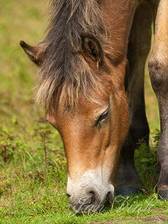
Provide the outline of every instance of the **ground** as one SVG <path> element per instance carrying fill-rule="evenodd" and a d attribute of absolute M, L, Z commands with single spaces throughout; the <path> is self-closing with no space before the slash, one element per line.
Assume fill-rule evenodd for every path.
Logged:
<path fill-rule="evenodd" d="M 156 100 L 150 86 L 148 77 L 146 83 L 146 98 L 148 117 L 150 122 L 151 132 L 151 151 L 143 144 L 136 153 L 136 163 L 145 188 L 148 189 L 143 195 L 127 198 L 117 197 L 114 202 L 112 209 L 99 214 L 88 216 L 75 216 L 69 209 L 67 199 L 65 194 L 66 184 L 66 162 L 64 156 L 62 143 L 57 132 L 44 121 L 44 115 L 40 107 L 35 104 L 34 97 L 38 80 L 37 68 L 29 62 L 22 51 L 19 47 L 19 40 L 23 39 L 31 43 L 35 43 L 43 38 L 47 22 L 47 1 L 0 0 L 0 107 L 0 223 L 3 224 L 64 224 L 73 224 L 88 223 L 97 224 L 104 223 L 108 224 L 127 223 L 131 224 L 136 223 L 168 223 L 168 203 L 159 201 L 155 193 L 156 174 L 156 150 L 158 139 L 158 113 Z"/>

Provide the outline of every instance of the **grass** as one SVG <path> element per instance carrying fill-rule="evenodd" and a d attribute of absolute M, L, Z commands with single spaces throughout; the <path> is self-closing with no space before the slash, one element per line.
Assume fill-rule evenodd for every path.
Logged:
<path fill-rule="evenodd" d="M 65 193 L 66 181 L 66 163 L 64 155 L 62 143 L 58 134 L 54 129 L 44 122 L 43 113 L 35 104 L 33 98 L 35 90 L 34 86 L 38 79 L 36 67 L 29 62 L 21 50 L 18 45 L 20 39 L 28 40 L 31 44 L 39 41 L 43 35 L 46 25 L 47 19 L 47 5 L 46 1 L 0 0 L 0 73 L 0 224 L 39 224 L 43 223 L 48 224 L 68 224 L 91 223 L 109 221 L 113 223 L 150 223 L 155 222 L 164 223 L 168 223 L 168 208 L 167 203 L 158 200 L 154 191 L 154 184 L 156 180 L 153 174 L 155 172 L 156 158 L 155 153 L 156 145 L 153 136 L 156 136 L 156 129 L 158 129 L 158 116 L 155 96 L 152 92 L 148 78 L 146 82 L 146 97 L 148 118 L 150 122 L 150 126 L 152 131 L 151 140 L 152 152 L 146 150 L 146 146 L 141 145 L 141 150 L 136 151 L 136 163 L 145 186 L 150 190 L 146 194 L 128 198 L 117 197 L 111 210 L 103 213 L 87 216 L 75 216 L 69 209 Z"/>

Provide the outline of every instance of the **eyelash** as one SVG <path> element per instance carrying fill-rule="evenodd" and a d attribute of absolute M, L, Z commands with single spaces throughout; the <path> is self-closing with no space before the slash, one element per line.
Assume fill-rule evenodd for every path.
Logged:
<path fill-rule="evenodd" d="M 109 113 L 109 111 L 106 111 L 100 115 L 96 121 L 96 125 L 94 126 L 98 126 L 97 127 L 101 125 L 101 123 L 105 121 L 108 117 Z"/>

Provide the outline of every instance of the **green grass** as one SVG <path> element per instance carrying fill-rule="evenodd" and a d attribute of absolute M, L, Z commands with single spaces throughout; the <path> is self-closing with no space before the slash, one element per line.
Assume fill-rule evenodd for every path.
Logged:
<path fill-rule="evenodd" d="M 46 26 L 47 18 L 47 1 L 0 0 L 0 96 L 0 224 L 39 224 L 43 223 L 48 224 L 64 224 L 92 223 L 104 221 L 112 221 L 112 223 L 151 223 L 159 220 L 159 223 L 168 223 L 168 204 L 158 200 L 154 192 L 154 184 L 156 180 L 153 174 L 155 172 L 156 158 L 155 154 L 156 144 L 152 137 L 156 135 L 158 127 L 158 116 L 156 99 L 151 89 L 148 77 L 146 83 L 146 92 L 147 112 L 152 132 L 151 139 L 152 151 L 145 150 L 146 146 L 141 146 L 141 150 L 138 150 L 136 154 L 136 163 L 144 184 L 150 190 L 146 194 L 134 197 L 126 198 L 116 197 L 112 210 L 102 213 L 89 216 L 75 216 L 69 209 L 65 193 L 66 183 L 66 163 L 64 155 L 62 143 L 58 134 L 54 129 L 44 122 L 43 113 L 34 102 L 35 85 L 38 79 L 36 67 L 29 62 L 20 48 L 18 44 L 21 39 L 27 40 L 31 43 L 35 43 L 39 41 L 43 35 Z"/>

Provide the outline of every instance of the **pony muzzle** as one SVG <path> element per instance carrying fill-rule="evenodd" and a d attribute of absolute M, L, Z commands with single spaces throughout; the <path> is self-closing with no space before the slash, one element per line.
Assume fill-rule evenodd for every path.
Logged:
<path fill-rule="evenodd" d="M 67 190 L 67 194 L 69 198 L 70 204 L 71 209 L 77 214 L 88 214 L 102 211 L 107 205 L 111 206 L 113 201 L 114 195 L 114 188 L 112 184 L 104 180 L 103 179 L 101 175 L 98 175 L 98 173 L 93 171 L 87 171 L 84 175 L 77 180 L 74 180 L 69 177 L 68 179 Z"/>

